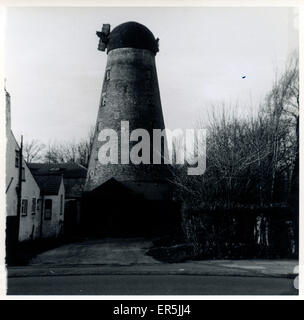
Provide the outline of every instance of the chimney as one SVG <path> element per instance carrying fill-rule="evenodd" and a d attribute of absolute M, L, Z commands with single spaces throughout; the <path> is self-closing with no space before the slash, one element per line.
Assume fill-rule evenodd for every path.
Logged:
<path fill-rule="evenodd" d="M 11 99 L 10 95 L 7 91 L 5 87 L 6 103 L 6 127 L 9 131 L 11 128 Z"/>

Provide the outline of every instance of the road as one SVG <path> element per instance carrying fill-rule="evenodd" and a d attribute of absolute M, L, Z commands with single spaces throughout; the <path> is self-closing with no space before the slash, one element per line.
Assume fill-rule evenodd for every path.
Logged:
<path fill-rule="evenodd" d="M 103 239 L 87 240 L 80 242 L 67 244 L 41 253 L 31 260 L 27 266 L 16 266 L 8 268 L 8 293 L 16 295 L 87 295 L 186 295 L 231 295 L 256 294 L 267 295 L 298 294 L 293 288 L 293 279 L 296 275 L 294 270 L 298 263 L 296 260 L 216 260 L 188 261 L 181 263 L 163 263 L 146 254 L 148 248 L 152 246 L 152 242 L 144 239 L 112 239 Z"/>
<path fill-rule="evenodd" d="M 24 277 L 8 278 L 8 294 L 11 295 L 294 295 L 299 293 L 293 288 L 293 279 L 283 278 L 255 277 L 223 276 L 182 275 L 80 275 L 68 276 L 63 276 Z"/>

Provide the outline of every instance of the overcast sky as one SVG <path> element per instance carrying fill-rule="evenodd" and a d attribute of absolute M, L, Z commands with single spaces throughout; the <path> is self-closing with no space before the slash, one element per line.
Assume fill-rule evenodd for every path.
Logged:
<path fill-rule="evenodd" d="M 23 134 L 26 140 L 34 138 L 46 142 L 79 139 L 87 135 L 90 126 L 95 124 L 107 55 L 97 50 L 98 40 L 95 31 L 101 29 L 103 23 L 110 23 L 112 29 L 119 24 L 128 21 L 136 21 L 147 26 L 160 41 L 160 51 L 157 55 L 156 59 L 163 111 L 167 128 L 192 128 L 199 117 L 206 119 L 211 104 L 219 105 L 224 101 L 227 109 L 238 102 L 240 112 L 246 114 L 251 109 L 256 110 L 258 103 L 271 87 L 277 69 L 282 70 L 290 53 L 298 47 L 297 13 L 296 9 L 280 8 L 209 8 L 204 8 L 9 8 L 7 13 L 6 66 L 7 90 L 11 93 L 12 107 L 12 128 L 17 139 Z"/>

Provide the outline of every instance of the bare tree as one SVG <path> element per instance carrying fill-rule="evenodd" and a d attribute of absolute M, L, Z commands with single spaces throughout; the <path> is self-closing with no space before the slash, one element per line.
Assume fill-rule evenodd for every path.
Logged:
<path fill-rule="evenodd" d="M 44 161 L 48 163 L 54 163 L 71 162 L 78 163 L 84 166 L 84 167 L 88 167 L 88 164 L 90 156 L 93 143 L 94 134 L 94 130 L 95 129 L 91 128 L 86 138 L 79 141 L 80 142 L 75 142 L 53 143 L 48 145 L 47 150 L 44 157 Z"/>
<path fill-rule="evenodd" d="M 42 160 L 43 158 L 43 152 L 45 148 L 45 145 L 41 142 L 39 140 L 33 139 L 31 141 L 27 142 L 24 143 L 23 150 L 23 155 L 26 162 L 38 162 Z"/>
<path fill-rule="evenodd" d="M 78 160 L 79 164 L 80 164 L 87 168 L 89 163 L 91 153 L 93 145 L 94 133 L 94 127 L 91 127 L 86 139 L 81 140 L 77 145 L 78 153 Z"/>
<path fill-rule="evenodd" d="M 290 193 L 290 187 L 292 183 L 293 172 L 298 155 L 299 139 L 298 125 L 299 123 L 299 73 L 298 58 L 294 53 L 290 58 L 283 73 L 275 82 L 271 91 L 267 96 L 264 111 L 270 119 L 273 135 L 273 161 L 277 164 L 272 167 L 272 176 L 271 195 L 273 195 L 273 191 L 274 183 L 277 171 L 281 169 L 282 162 L 277 159 L 281 147 L 282 148 L 290 147 L 291 154 L 285 163 L 289 168 L 289 186 L 288 190 Z M 281 135 L 283 125 L 288 132 L 290 139 L 282 139 Z"/>
<path fill-rule="evenodd" d="M 207 163 L 206 172 L 201 176 L 187 176 L 187 166 L 173 166 L 173 181 L 176 187 L 176 197 L 182 201 L 189 210 L 184 215 L 184 228 L 194 246 L 196 252 L 202 252 L 207 243 L 214 243 L 215 239 L 219 240 L 219 236 L 224 229 L 215 231 L 216 224 L 211 228 L 206 228 L 204 220 L 207 216 L 198 214 L 204 210 L 216 212 L 222 210 L 227 213 L 241 207 L 255 207 L 259 218 L 259 242 L 261 246 L 268 247 L 268 222 L 263 208 L 276 206 L 282 207 L 289 202 L 294 209 L 294 233 L 297 239 L 298 223 L 298 205 L 299 145 L 299 80 L 298 61 L 296 57 L 292 57 L 288 63 L 284 72 L 275 82 L 272 89 L 261 104 L 258 113 L 250 118 L 240 119 L 233 113 L 228 114 L 223 110 L 221 114 L 212 113 L 207 129 Z M 226 228 L 232 227 L 234 222 L 232 217 Z"/>

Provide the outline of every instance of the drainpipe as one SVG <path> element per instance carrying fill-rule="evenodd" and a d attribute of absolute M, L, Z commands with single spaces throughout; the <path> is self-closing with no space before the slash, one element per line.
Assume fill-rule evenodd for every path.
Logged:
<path fill-rule="evenodd" d="M 19 168 L 18 177 L 17 196 L 17 243 L 19 240 L 20 225 L 21 207 L 22 189 L 22 175 L 23 159 L 22 155 L 23 151 L 23 137 L 21 134 L 21 143 L 19 151 Z"/>
<path fill-rule="evenodd" d="M 40 239 L 42 239 L 43 233 L 43 219 L 44 203 L 44 195 L 42 195 L 41 200 L 41 206 L 40 210 L 41 214 L 40 225 Z"/>

